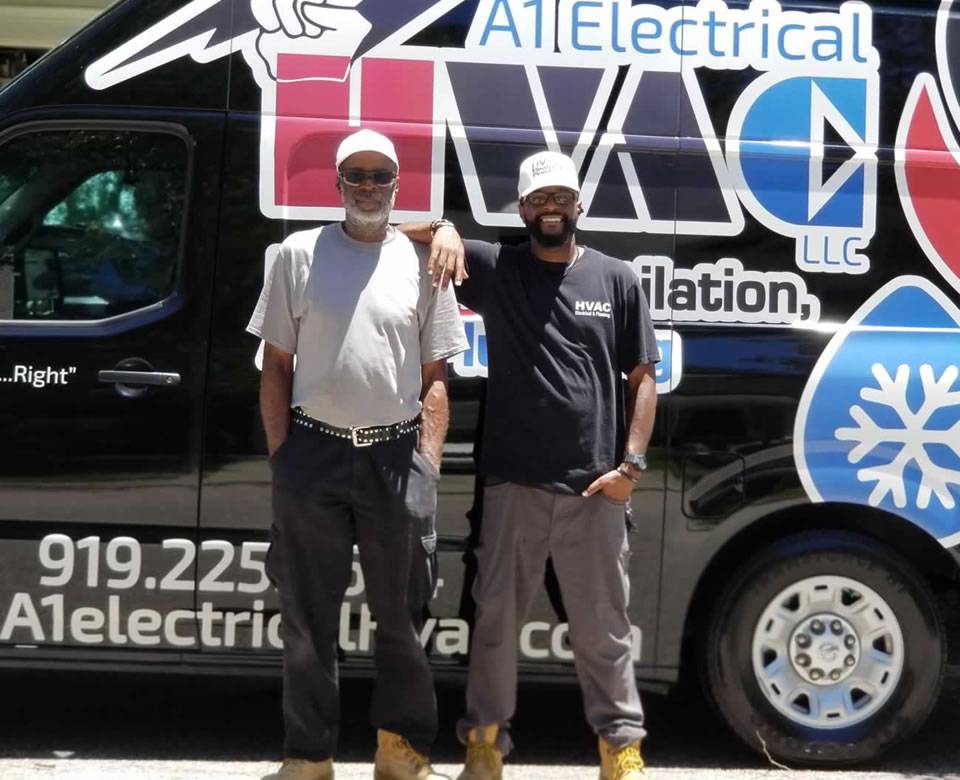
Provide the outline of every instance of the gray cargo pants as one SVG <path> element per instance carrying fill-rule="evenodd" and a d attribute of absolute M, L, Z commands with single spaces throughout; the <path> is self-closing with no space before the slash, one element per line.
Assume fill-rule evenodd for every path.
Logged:
<path fill-rule="evenodd" d="M 480 540 L 476 550 L 478 573 L 471 592 L 476 603 L 467 690 L 467 712 L 456 728 L 462 742 L 471 727 L 499 723 L 498 745 L 506 754 L 512 747 L 508 730 L 516 705 L 518 633 L 544 577 L 547 558 L 552 558 L 568 619 L 577 675 L 583 692 L 586 718 L 595 733 L 618 747 L 644 737 L 643 712 L 636 685 L 631 652 L 631 630 L 627 613 L 629 589 L 625 507 L 600 494 L 588 498 L 550 492 L 507 482 L 486 486 Z"/>

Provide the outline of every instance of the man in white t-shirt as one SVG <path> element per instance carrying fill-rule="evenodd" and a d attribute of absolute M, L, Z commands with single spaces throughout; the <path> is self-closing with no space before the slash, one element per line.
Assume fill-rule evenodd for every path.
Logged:
<path fill-rule="evenodd" d="M 419 642 L 420 622 L 436 581 L 435 518 L 441 451 L 448 421 L 446 361 L 468 348 L 453 291 L 433 287 L 426 254 L 388 224 L 398 185 L 398 159 L 392 142 L 378 133 L 363 129 L 342 141 L 337 154 L 338 185 L 345 207 L 345 222 L 291 235 L 281 247 L 247 330 L 265 340 L 260 402 L 273 476 L 273 523 L 266 570 L 279 591 L 283 624 L 285 751 L 281 769 L 263 780 L 332 780 L 339 721 L 337 647 L 340 607 L 351 577 L 353 546 L 357 544 L 369 606 L 376 622 L 375 645 L 376 683 L 370 712 L 378 742 L 375 765 L 376 780 L 445 780 L 432 770 L 426 756 L 437 732 L 437 711 L 429 662 Z"/>

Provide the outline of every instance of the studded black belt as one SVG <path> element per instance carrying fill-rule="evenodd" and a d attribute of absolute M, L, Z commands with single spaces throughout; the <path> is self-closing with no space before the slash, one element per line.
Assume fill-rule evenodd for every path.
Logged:
<path fill-rule="evenodd" d="M 291 410 L 291 422 L 312 431 L 351 441 L 355 447 L 364 447 L 379 443 L 398 439 L 410 433 L 418 431 L 420 427 L 420 415 L 394 424 L 377 426 L 362 426 L 346 428 L 337 427 L 311 417 L 304 412 L 299 406 Z"/>

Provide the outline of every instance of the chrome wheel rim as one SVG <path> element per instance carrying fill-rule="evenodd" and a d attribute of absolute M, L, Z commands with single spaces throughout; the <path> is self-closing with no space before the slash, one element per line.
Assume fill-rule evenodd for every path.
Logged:
<path fill-rule="evenodd" d="M 840 729 L 863 721 L 881 709 L 895 690 L 902 674 L 905 657 L 903 633 L 894 611 L 881 596 L 861 582 L 842 576 L 822 575 L 801 580 L 782 590 L 766 605 L 755 627 L 752 646 L 752 664 L 761 691 L 774 708 L 791 721 L 820 729 Z"/>

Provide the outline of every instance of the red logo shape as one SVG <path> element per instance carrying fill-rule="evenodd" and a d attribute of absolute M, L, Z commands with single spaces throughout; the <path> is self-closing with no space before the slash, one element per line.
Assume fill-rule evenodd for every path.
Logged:
<path fill-rule="evenodd" d="M 278 81 L 276 89 L 276 126 L 274 146 L 274 192 L 276 206 L 340 208 L 342 202 L 336 189 L 335 152 L 341 139 L 362 127 L 382 132 L 394 141 L 399 161 L 400 185 L 395 206 L 397 210 L 430 211 L 433 143 L 434 62 L 430 61 L 367 58 L 355 63 L 346 79 L 341 78 L 349 66 L 350 58 L 282 53 L 278 58 Z M 350 102 L 359 94 L 359 105 Z M 359 91 L 354 82 L 360 80 Z"/>
<path fill-rule="evenodd" d="M 960 191 L 960 150 L 951 130 L 947 113 L 934 78 L 928 74 L 921 74 L 916 80 L 906 102 L 896 143 L 897 179 L 903 208 L 916 238 L 926 254 L 944 277 L 955 289 L 960 290 L 960 241 L 957 237 L 957 195 Z"/>

